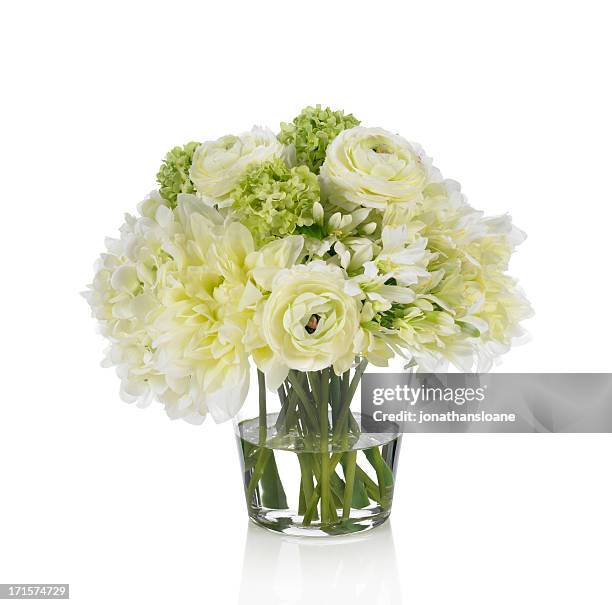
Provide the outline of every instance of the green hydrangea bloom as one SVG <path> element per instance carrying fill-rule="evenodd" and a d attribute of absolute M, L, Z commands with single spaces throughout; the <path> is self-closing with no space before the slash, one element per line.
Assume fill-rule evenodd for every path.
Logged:
<path fill-rule="evenodd" d="M 167 154 L 156 177 L 160 187 L 159 191 L 162 197 L 166 199 L 170 203 L 172 207 L 176 206 L 177 197 L 179 193 L 193 193 L 195 190 L 189 176 L 189 172 L 191 165 L 194 152 L 201 143 L 195 142 L 190 142 L 182 147 L 178 146 L 170 150 Z"/>
<path fill-rule="evenodd" d="M 290 123 L 282 123 L 279 139 L 283 144 L 295 144 L 297 163 L 305 165 L 317 175 L 324 161 L 327 147 L 332 140 L 343 130 L 357 126 L 361 123 L 351 114 L 345 115 L 343 111 L 332 111 L 329 107 L 323 108 L 319 104 L 315 107 L 307 107 Z"/>
<path fill-rule="evenodd" d="M 232 206 L 241 222 L 250 230 L 257 244 L 261 245 L 280 237 L 302 232 L 313 225 L 313 204 L 321 199 L 318 178 L 305 166 L 299 166 L 289 169 L 280 158 L 256 166 L 248 171 L 231 193 Z"/>

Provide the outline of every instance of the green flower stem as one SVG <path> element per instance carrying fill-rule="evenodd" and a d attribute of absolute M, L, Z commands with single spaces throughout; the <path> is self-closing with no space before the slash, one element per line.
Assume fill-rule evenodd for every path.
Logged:
<path fill-rule="evenodd" d="M 319 483 L 315 489 L 309 501 L 307 501 L 307 505 L 303 520 L 303 526 L 309 526 L 316 514 L 317 506 L 320 496 L 320 489 L 321 487 Z"/>
<path fill-rule="evenodd" d="M 262 372 L 258 371 L 259 414 L 259 446 L 256 463 L 246 491 L 246 498 L 248 506 L 251 506 L 252 497 L 265 469 L 266 464 L 272 451 L 264 447 L 267 436 L 266 394 L 265 389 L 265 378 Z"/>
<path fill-rule="evenodd" d="M 350 513 L 353 495 L 354 483 L 356 468 L 356 463 L 357 451 L 351 451 L 346 454 L 346 463 L 344 467 L 345 480 L 345 484 L 342 513 L 342 520 L 344 521 L 348 520 Z"/>
<path fill-rule="evenodd" d="M 303 525 L 309 525 L 316 516 L 317 510 L 317 506 L 319 502 L 321 489 L 320 477 L 315 470 L 315 474 L 319 482 L 314 491 L 310 500 L 311 501 L 307 501 L 307 506 L 303 521 Z M 329 462 L 330 468 L 335 468 L 340 461 L 343 455 L 341 452 L 337 452 L 331 455 Z M 315 463 L 317 459 L 313 457 Z"/>
<path fill-rule="evenodd" d="M 321 371 L 320 390 L 320 396 L 319 400 L 320 406 L 323 410 L 323 412 L 320 411 L 320 419 L 323 415 L 326 422 L 322 423 L 325 425 L 325 431 L 327 434 L 328 428 L 328 411 L 329 399 L 330 377 L 330 372 L 329 367 Z M 327 441 L 325 445 L 327 447 Z"/>
<path fill-rule="evenodd" d="M 265 375 L 259 370 L 257 371 L 258 381 L 259 409 L 259 445 L 264 447 L 267 437 L 267 421 L 266 400 L 266 396 Z"/>
<path fill-rule="evenodd" d="M 346 402 L 347 398 L 350 381 L 350 370 L 346 370 L 348 371 L 344 372 L 341 378 L 341 400 Z"/>
<path fill-rule="evenodd" d="M 332 372 L 330 382 L 330 400 L 332 412 L 332 423 L 334 435 L 342 428 L 338 426 L 338 414 L 340 410 L 342 398 L 341 383 L 341 378 Z"/>
<path fill-rule="evenodd" d="M 330 468 L 334 468 L 338 465 L 342 458 L 343 454 L 342 452 L 336 452 L 331 456 L 330 461 Z"/>
<path fill-rule="evenodd" d="M 385 508 L 390 504 L 393 487 L 393 478 L 392 473 L 382 456 L 378 447 L 373 447 L 364 452 L 370 463 L 376 472 L 381 499 L 381 505 Z"/>
<path fill-rule="evenodd" d="M 382 499 L 380 493 L 379 487 L 359 465 L 356 465 L 356 474 L 363 483 L 369 498 L 377 502 L 382 505 Z"/>
<path fill-rule="evenodd" d="M 305 513 L 306 505 L 306 499 L 304 493 L 303 485 L 300 481 L 299 493 L 298 498 L 298 515 L 302 515 Z"/>
<path fill-rule="evenodd" d="M 320 372 L 307 372 L 308 380 L 310 385 L 310 389 L 313 396 L 317 405 L 320 403 L 319 395 L 321 388 L 322 377 Z"/>
<path fill-rule="evenodd" d="M 296 371 L 292 370 L 288 374 L 288 379 L 297 395 L 302 405 L 301 409 L 309 422 L 310 422 L 312 427 L 316 427 L 318 423 L 317 417 L 313 409 L 312 401 L 302 384 L 299 375 Z"/>
<path fill-rule="evenodd" d="M 267 410 L 265 376 L 262 372 L 258 370 L 259 419 L 259 435 L 255 466 L 246 491 L 247 505 L 251 505 L 253 495 L 259 484 L 261 489 L 261 500 L 263 504 L 271 507 L 286 508 L 287 504 L 285 494 L 279 474 L 274 455 L 271 448 L 267 447 Z"/>
<path fill-rule="evenodd" d="M 380 461 L 382 461 L 382 458 L 380 458 L 380 452 L 378 452 L 378 448 L 371 448 L 371 453 L 368 458 L 374 469 L 376 473 L 378 484 L 380 496 L 380 502 L 381 506 L 386 507 L 385 486 L 385 482 L 384 475 Z"/>
<path fill-rule="evenodd" d="M 352 380 L 348 389 L 346 404 L 350 406 L 350 404 L 358 386 L 362 376 L 368 364 L 368 360 L 363 359 L 358 365 L 356 369 Z"/>
<path fill-rule="evenodd" d="M 284 386 L 279 391 L 281 410 L 275 426 L 280 433 L 297 429 L 308 451 L 297 454 L 301 473 L 299 505 L 299 514 L 303 516 L 303 526 L 309 526 L 317 517 L 323 529 L 327 528 L 331 531 L 336 524 L 349 521 L 353 506 L 361 508 L 374 501 L 384 508 L 389 506 L 393 480 L 389 481 L 389 470 L 378 448 L 374 447 L 363 452 L 376 474 L 375 482 L 358 463 L 358 451 L 350 449 L 352 435 L 358 436 L 359 427 L 349 407 L 368 363 L 363 359 L 352 373 L 348 371 L 337 377 L 329 368 L 315 372 L 290 371 Z M 248 491 L 251 496 L 268 463 L 266 456 L 258 455 Z M 260 379 L 260 418 L 264 412 L 265 383 Z M 329 439 L 332 435 L 336 452 L 331 451 Z M 342 463 L 342 477 L 335 469 Z"/>
<path fill-rule="evenodd" d="M 335 470 L 342 457 L 342 452 L 337 452 L 337 456 L 335 455 L 328 459 L 329 492 L 330 496 L 329 501 L 332 512 L 332 516 L 335 516 L 335 508 L 342 508 L 344 490 L 345 486 L 344 482 Z M 313 454 L 312 465 L 314 475 L 318 483 L 321 483 L 321 472 L 322 464 L 319 454 Z"/>
<path fill-rule="evenodd" d="M 348 378 L 345 373 L 342 382 L 342 400 L 340 414 L 339 412 L 337 423 L 339 427 L 343 427 L 347 423 L 351 430 L 359 432 L 359 426 L 350 412 L 350 404 L 358 386 L 361 378 L 368 363 L 365 359 L 360 362 L 355 371 L 352 381 L 348 385 Z"/>
<path fill-rule="evenodd" d="M 309 414 L 305 411 L 310 408 L 299 399 L 297 400 L 298 414 L 302 427 L 302 433 L 305 440 L 305 444 L 309 447 L 313 447 L 314 436 L 318 428 L 311 420 L 309 423 Z"/>
<path fill-rule="evenodd" d="M 329 462 L 328 451 L 329 447 L 328 440 L 328 401 L 329 379 L 329 369 L 324 369 L 321 374 L 321 394 L 319 400 L 320 445 L 321 447 L 321 475 L 320 484 L 321 488 L 320 492 L 321 496 L 321 522 L 324 524 L 330 520 L 330 501 L 331 499 L 329 477 Z"/>
<path fill-rule="evenodd" d="M 277 418 L 275 425 L 277 437 L 283 436 L 289 433 L 294 429 L 301 438 L 304 434 L 302 424 L 304 423 L 303 419 L 303 415 L 301 411 L 301 402 L 292 388 L 290 388 L 287 398 L 287 406 L 281 409 Z"/>
<path fill-rule="evenodd" d="M 272 450 L 265 448 L 261 448 L 258 457 L 254 470 L 248 485 L 246 494 L 247 504 L 251 506 L 252 497 L 265 469 L 266 464 L 270 457 Z"/>
<path fill-rule="evenodd" d="M 297 419 L 295 415 L 296 405 L 296 396 L 293 389 L 290 384 L 287 383 L 287 391 L 282 384 L 278 391 L 280 400 L 282 405 L 275 424 L 278 433 L 288 432 L 292 426 L 297 425 Z"/>
<path fill-rule="evenodd" d="M 291 371 L 286 381 L 279 389 L 281 408 L 276 424 L 277 437 L 281 437 L 295 431 L 303 442 L 305 451 L 296 452 L 301 472 L 298 512 L 305 527 L 318 518 L 322 530 L 334 534 L 338 525 L 350 522 L 352 508 L 365 508 L 376 502 L 383 510 L 390 507 L 394 481 L 393 475 L 379 447 L 364 449 L 363 454 L 376 475 L 376 481 L 358 464 L 358 450 L 351 449 L 354 438 L 359 436 L 359 426 L 351 413 L 350 405 L 367 365 L 363 359 L 353 372 L 349 371 L 337 377 L 330 368 L 315 372 Z M 245 467 L 252 473 L 245 491 L 248 506 L 252 508 L 255 492 L 259 494 L 256 505 L 277 509 L 287 508 L 287 501 L 272 449 L 268 442 L 266 382 L 264 374 L 258 371 L 259 419 L 259 439 L 250 452 L 245 452 Z M 336 469 L 340 463 L 342 467 L 342 474 Z"/>
<path fill-rule="evenodd" d="M 349 429 L 349 423 L 338 418 L 338 430 L 342 437 L 342 441 L 343 449 L 346 453 L 343 458 L 343 470 L 345 481 L 344 495 L 342 505 L 342 522 L 349 519 L 353 498 L 355 479 L 357 452 L 356 450 L 349 451 L 348 437 Z M 339 385 L 340 397 L 340 410 L 350 409 L 349 390 L 349 384 L 350 372 L 348 371 L 343 374 Z"/>
<path fill-rule="evenodd" d="M 285 391 L 284 384 L 281 384 L 281 385 L 277 390 L 278 395 L 282 405 L 284 407 L 288 404 L 287 395 Z"/>
<path fill-rule="evenodd" d="M 298 454 L 298 460 L 300 465 L 301 475 L 301 486 L 303 491 L 305 503 L 308 504 L 313 499 L 313 495 L 315 491 L 312 467 L 310 461 L 310 454 Z M 315 506 L 315 515 L 316 513 L 316 504 Z"/>

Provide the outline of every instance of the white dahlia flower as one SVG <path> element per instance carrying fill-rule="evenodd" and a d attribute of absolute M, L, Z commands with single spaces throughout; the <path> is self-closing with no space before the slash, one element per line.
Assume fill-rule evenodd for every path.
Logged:
<path fill-rule="evenodd" d="M 85 296 L 111 345 L 105 364 L 116 366 L 121 380 L 121 394 L 126 401 L 147 405 L 154 398 L 163 403 L 169 416 L 200 424 L 209 412 L 217 422 L 227 420 L 236 414 L 245 399 L 249 384 L 249 354 L 244 343 L 255 309 L 279 271 L 293 266 L 301 253 L 304 239 L 299 236 L 289 237 L 256 250 L 249 230 L 239 223 L 228 220 L 193 195 L 181 194 L 174 210 L 156 192 L 141 204 L 139 217 L 127 216 L 119 240 L 107 240 L 108 253 L 101 256 L 93 283 Z"/>

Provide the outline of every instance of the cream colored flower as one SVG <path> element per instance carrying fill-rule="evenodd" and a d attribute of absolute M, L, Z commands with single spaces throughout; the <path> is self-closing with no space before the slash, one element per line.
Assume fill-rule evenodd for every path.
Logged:
<path fill-rule="evenodd" d="M 156 292 L 165 284 L 171 259 L 164 252 L 165 238 L 179 229 L 166 202 L 155 191 L 139 205 L 140 217 L 126 215 L 119 239 L 107 238 L 106 243 L 107 252 L 101 256 L 97 264 L 93 282 L 84 295 L 91 307 L 93 316 L 99 320 L 100 332 L 111 342 L 102 365 L 115 366 L 121 381 L 120 393 L 123 400 L 145 406 L 167 389 L 166 378 L 157 366 L 153 349 L 153 341 L 156 335 L 153 323 L 163 308 Z"/>
<path fill-rule="evenodd" d="M 433 252 L 426 266 L 430 276 L 422 276 L 411 287 L 418 296 L 414 302 L 404 307 L 395 307 L 381 319 L 383 324 L 397 331 L 403 347 L 423 371 L 438 371 L 444 368 L 443 362 L 449 362 L 465 371 L 487 371 L 496 357 L 506 351 L 523 332 L 519 322 L 530 316 L 531 310 L 515 280 L 505 273 L 513 250 L 525 236 L 512 225 L 509 217 L 486 217 L 468 205 L 457 183 L 446 181 L 441 185 L 429 187 L 422 203 L 410 213 L 408 233 L 417 225 L 415 245 L 423 237 L 427 242 L 427 250 Z M 399 223 L 400 214 L 387 217 L 385 229 L 390 235 L 380 257 L 388 267 L 396 265 L 398 236 L 403 229 Z M 410 272 L 402 272 L 404 278 L 411 278 Z"/>
<path fill-rule="evenodd" d="M 289 270 L 279 272 L 275 278 L 269 299 L 265 302 L 261 319 L 261 330 L 263 337 L 273 356 L 265 370 L 275 378 L 270 388 L 277 386 L 287 374 L 289 369 L 308 371 L 320 370 L 333 365 L 337 375 L 349 368 L 354 358 L 354 340 L 358 330 L 360 306 L 356 299 L 346 294 L 344 290 L 346 280 L 342 269 L 317 261 L 305 265 L 301 265 Z"/>
<path fill-rule="evenodd" d="M 241 407 L 249 386 L 249 351 L 245 342 L 256 309 L 269 290 L 277 272 L 293 266 L 302 252 L 303 240 L 301 236 L 288 237 L 256 250 L 249 230 L 239 223 L 231 221 L 193 195 L 180 194 L 176 208 L 172 208 L 155 192 L 140 205 L 138 217 L 127 216 L 119 240 L 107 240 L 108 253 L 102 256 L 92 285 L 86 296 L 111 346 L 104 364 L 116 366 L 121 380 L 121 395 L 127 401 L 145 405 L 155 399 L 163 403 L 169 416 L 199 423 L 210 413 L 217 422 L 232 418 Z"/>
<path fill-rule="evenodd" d="M 248 388 L 249 361 L 241 340 L 259 297 L 254 297 L 243 264 L 245 256 L 253 249 L 249 231 L 240 225 L 225 224 L 220 214 L 192 195 L 178 195 L 178 207 L 172 209 L 156 192 L 139 205 L 140 217 L 127 216 L 121 231 L 121 239 L 107 239 L 108 252 L 101 257 L 93 283 L 86 295 L 95 317 L 100 320 L 101 330 L 111 343 L 104 365 L 114 365 L 121 380 L 121 395 L 126 401 L 146 405 L 155 399 L 163 403 L 169 416 L 200 424 L 209 411 L 217 421 L 229 419 L 242 404 Z M 213 248 L 225 264 L 210 262 Z"/>
<path fill-rule="evenodd" d="M 360 206 L 383 209 L 394 203 L 412 203 L 421 199 L 424 187 L 437 174 L 431 166 L 429 159 L 417 148 L 398 135 L 393 134 L 380 128 L 367 128 L 359 126 L 341 132 L 332 142 L 327 149 L 326 159 L 320 171 L 322 190 L 329 198 L 331 202 L 345 208 Z"/>
<path fill-rule="evenodd" d="M 280 270 L 293 267 L 297 262 L 302 253 L 304 245 L 304 237 L 293 235 L 269 243 L 260 249 L 248 255 L 246 259 L 246 264 L 250 275 L 256 284 L 264 291 L 270 291 L 275 277 Z"/>
<path fill-rule="evenodd" d="M 105 364 L 116 366 L 123 399 L 145 405 L 154 399 L 163 403 L 169 416 L 199 423 L 210 413 L 219 422 L 236 415 L 249 387 L 250 359 L 266 374 L 267 388 L 276 389 L 292 370 L 317 371 L 332 366 L 337 375 L 347 370 L 358 356 L 383 367 L 393 355 L 401 355 L 422 370 L 440 371 L 448 361 L 465 370 L 484 370 L 522 334 L 520 323 L 532 310 L 515 280 L 506 273 L 511 253 L 524 237 L 507 216 L 487 217 L 469 206 L 457 183 L 443 179 L 419 147 L 381 128 L 354 127 L 322 142 L 308 137 L 319 163 L 326 157 L 320 171 L 321 194 L 309 199 L 311 215 L 266 245 L 265 219 L 281 200 L 267 194 L 268 209 L 257 218 L 264 234 L 254 240 L 248 223 L 230 203 L 229 193 L 254 165 L 281 158 L 290 167 L 296 159 L 296 148 L 283 146 L 269 129 L 255 128 L 246 133 L 203 143 L 194 150 L 189 176 L 197 193 L 177 193 L 171 204 L 155 192 L 140 204 L 138 217 L 127 215 L 119 239 L 109 239 L 86 297 L 110 344 Z M 249 210 L 260 211 L 257 193 L 249 201 Z M 180 168 L 187 171 L 191 154 L 184 156 Z M 281 201 L 290 208 L 292 197 Z"/>
<path fill-rule="evenodd" d="M 394 278 L 399 285 L 406 286 L 414 285 L 421 279 L 429 276 L 427 265 L 436 256 L 427 249 L 427 239 L 420 237 L 413 242 L 409 242 L 409 231 L 406 225 L 397 227 L 384 227 L 382 231 L 382 250 L 375 259 L 375 263 L 379 270 Z"/>
<path fill-rule="evenodd" d="M 360 320 L 361 326 L 358 332 L 355 342 L 356 354 L 367 359 L 371 363 L 376 366 L 383 367 L 388 366 L 390 360 L 397 354 L 401 355 L 401 343 L 393 331 L 385 328 L 373 320 L 378 313 L 374 306 L 370 301 L 366 301 L 361 310 Z"/>
<path fill-rule="evenodd" d="M 221 207 L 229 206 L 231 202 L 228 197 L 230 192 L 249 168 L 256 164 L 279 157 L 288 157 L 288 149 L 279 142 L 273 132 L 268 129 L 257 127 L 253 127 L 251 131 L 242 134 L 238 136 L 230 135 L 224 136 L 214 141 L 207 141 L 200 145 L 194 153 L 190 173 L 190 177 L 198 193 L 204 198 L 217 204 Z"/>
<path fill-rule="evenodd" d="M 342 240 L 334 243 L 333 248 L 335 254 L 330 261 L 337 261 L 347 273 L 350 276 L 360 273 L 363 269 L 366 263 L 372 260 L 374 252 L 378 247 L 370 238 L 364 237 L 347 237 Z"/>
<path fill-rule="evenodd" d="M 164 310 L 155 321 L 157 336 L 153 344 L 159 368 L 170 381 L 171 389 L 160 398 L 173 416 L 182 417 L 185 410 L 204 416 L 209 412 L 217 422 L 225 421 L 235 415 L 242 405 L 249 387 L 249 365 L 248 354 L 243 344 L 243 337 L 260 295 L 248 279 L 244 260 L 254 249 L 252 237 L 248 229 L 238 223 L 215 224 L 192 217 L 190 223 L 196 227 L 186 234 L 187 238 L 180 243 L 189 254 L 173 276 L 174 278 L 163 293 Z"/>
<path fill-rule="evenodd" d="M 378 312 L 386 311 L 391 307 L 392 303 L 411 303 L 415 298 L 415 294 L 410 288 L 396 285 L 389 285 L 389 281 L 392 277 L 391 273 L 381 274 L 374 262 L 369 261 L 364 264 L 364 269 L 363 273 L 348 280 L 344 290 L 350 295 L 366 299 L 372 304 L 374 309 Z"/>

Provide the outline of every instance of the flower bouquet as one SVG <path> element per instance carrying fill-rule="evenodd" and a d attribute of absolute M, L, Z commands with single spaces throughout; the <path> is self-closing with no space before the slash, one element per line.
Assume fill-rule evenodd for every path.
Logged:
<path fill-rule="evenodd" d="M 118 239 L 108 239 L 86 296 L 110 346 L 104 364 L 117 366 L 123 400 L 144 405 L 159 400 L 169 416 L 200 424 L 209 413 L 218 423 L 234 417 L 250 518 L 262 525 L 285 533 L 327 535 L 358 531 L 382 523 L 390 515 L 400 436 L 364 434 L 353 403 L 366 365 L 386 367 L 392 359 L 402 359 L 406 368 L 437 372 L 450 362 L 460 369 L 484 371 L 521 333 L 519 322 L 530 314 L 530 306 L 506 270 L 512 250 L 524 237 L 507 216 L 487 217 L 469 206 L 455 181 L 445 180 L 419 146 L 380 128 L 364 127 L 351 115 L 318 106 L 305 108 L 291 123 L 282 123 L 279 135 L 258 126 L 243 134 L 171 149 L 156 176 L 160 187 L 139 204 L 137 216 L 127 215 Z M 250 396 L 251 373 L 258 378 Z"/>

